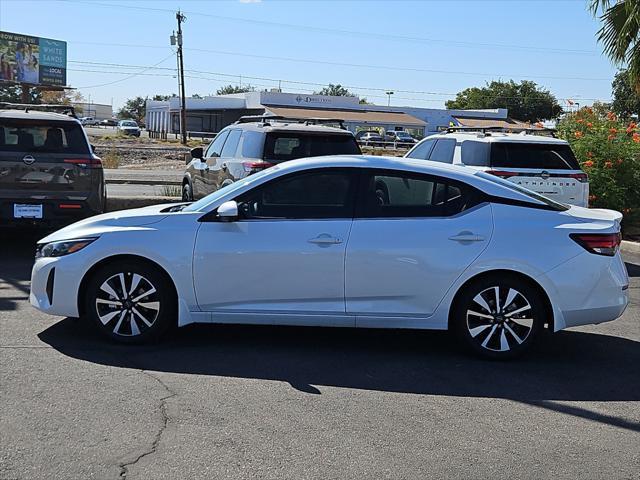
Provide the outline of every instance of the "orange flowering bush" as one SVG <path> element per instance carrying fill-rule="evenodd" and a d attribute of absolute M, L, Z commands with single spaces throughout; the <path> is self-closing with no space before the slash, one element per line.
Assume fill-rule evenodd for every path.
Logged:
<path fill-rule="evenodd" d="M 640 126 L 635 122 L 624 123 L 612 112 L 603 112 L 601 108 L 595 109 L 585 107 L 574 113 L 569 114 L 559 121 L 557 127 L 559 136 L 569 142 L 582 167 L 589 177 L 590 187 L 590 207 L 608 208 L 623 212 L 625 229 L 628 225 L 640 223 Z"/>

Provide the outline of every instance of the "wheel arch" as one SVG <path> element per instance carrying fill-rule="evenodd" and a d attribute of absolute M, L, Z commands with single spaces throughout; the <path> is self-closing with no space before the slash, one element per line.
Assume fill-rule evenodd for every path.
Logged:
<path fill-rule="evenodd" d="M 116 262 L 130 261 L 142 263 L 156 269 L 164 276 L 171 288 L 175 297 L 177 304 L 178 295 L 176 286 L 172 278 L 164 267 L 158 263 L 143 256 L 132 254 L 119 254 L 106 257 L 95 263 L 84 275 L 79 285 L 77 299 L 77 305 L 79 316 L 83 318 L 85 311 L 85 304 L 84 300 L 89 281 L 98 270 L 106 265 Z"/>
<path fill-rule="evenodd" d="M 527 283 L 539 293 L 543 301 L 549 331 L 553 332 L 555 321 L 554 311 L 548 294 L 539 282 L 530 276 L 519 271 L 506 269 L 496 269 L 485 271 L 477 274 L 466 280 L 457 290 L 450 304 L 447 319 L 448 325 L 451 326 L 451 317 L 454 310 L 453 306 L 457 303 L 459 297 L 470 284 L 484 278 L 503 275 L 513 276 L 517 277 Z"/>

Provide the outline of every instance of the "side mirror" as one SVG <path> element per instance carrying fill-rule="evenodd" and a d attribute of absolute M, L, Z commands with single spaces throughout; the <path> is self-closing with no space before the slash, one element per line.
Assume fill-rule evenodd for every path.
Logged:
<path fill-rule="evenodd" d="M 191 157 L 194 159 L 202 159 L 203 157 L 203 148 L 201 147 L 198 147 L 191 149 Z"/>
<path fill-rule="evenodd" d="M 227 222 L 235 221 L 238 217 L 238 206 L 237 202 L 232 200 L 225 202 L 218 207 L 217 212 L 217 216 L 220 221 Z"/>

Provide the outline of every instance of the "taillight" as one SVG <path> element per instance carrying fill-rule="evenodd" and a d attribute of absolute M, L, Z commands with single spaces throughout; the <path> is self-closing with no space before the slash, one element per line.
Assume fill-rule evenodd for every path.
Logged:
<path fill-rule="evenodd" d="M 614 256 L 621 241 L 621 237 L 620 233 L 602 234 L 581 234 L 575 233 L 570 235 L 571 238 L 584 248 L 591 253 L 609 256 Z"/>
<path fill-rule="evenodd" d="M 262 161 L 248 161 L 242 163 L 245 172 L 252 173 L 263 170 L 270 167 L 274 165 L 274 164 L 268 162 Z"/>
<path fill-rule="evenodd" d="M 489 170 L 484 173 L 492 174 L 501 178 L 509 178 L 513 176 L 516 176 L 520 175 L 516 172 L 512 172 L 495 170 Z"/>
<path fill-rule="evenodd" d="M 581 183 L 587 183 L 588 181 L 588 177 L 586 173 L 576 173 L 574 174 L 570 174 L 566 175 L 567 177 L 572 178 L 577 180 Z"/>
<path fill-rule="evenodd" d="M 83 168 L 101 168 L 102 164 L 100 159 L 96 157 L 97 158 L 92 158 L 70 159 L 64 159 L 64 163 L 67 163 L 77 165 Z"/>
<path fill-rule="evenodd" d="M 82 207 L 82 205 L 80 204 L 68 203 L 61 203 L 57 206 L 61 209 L 81 209 Z"/>

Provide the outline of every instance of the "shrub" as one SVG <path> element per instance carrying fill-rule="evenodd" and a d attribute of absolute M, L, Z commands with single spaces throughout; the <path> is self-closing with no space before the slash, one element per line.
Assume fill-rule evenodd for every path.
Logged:
<path fill-rule="evenodd" d="M 589 203 L 591 207 L 614 209 L 623 213 L 625 226 L 638 223 L 640 219 L 640 127 L 634 122 L 624 123 L 614 113 L 586 107 L 564 117 L 557 125 L 559 136 L 570 143 L 583 169 L 589 175 L 590 189 Z"/>

